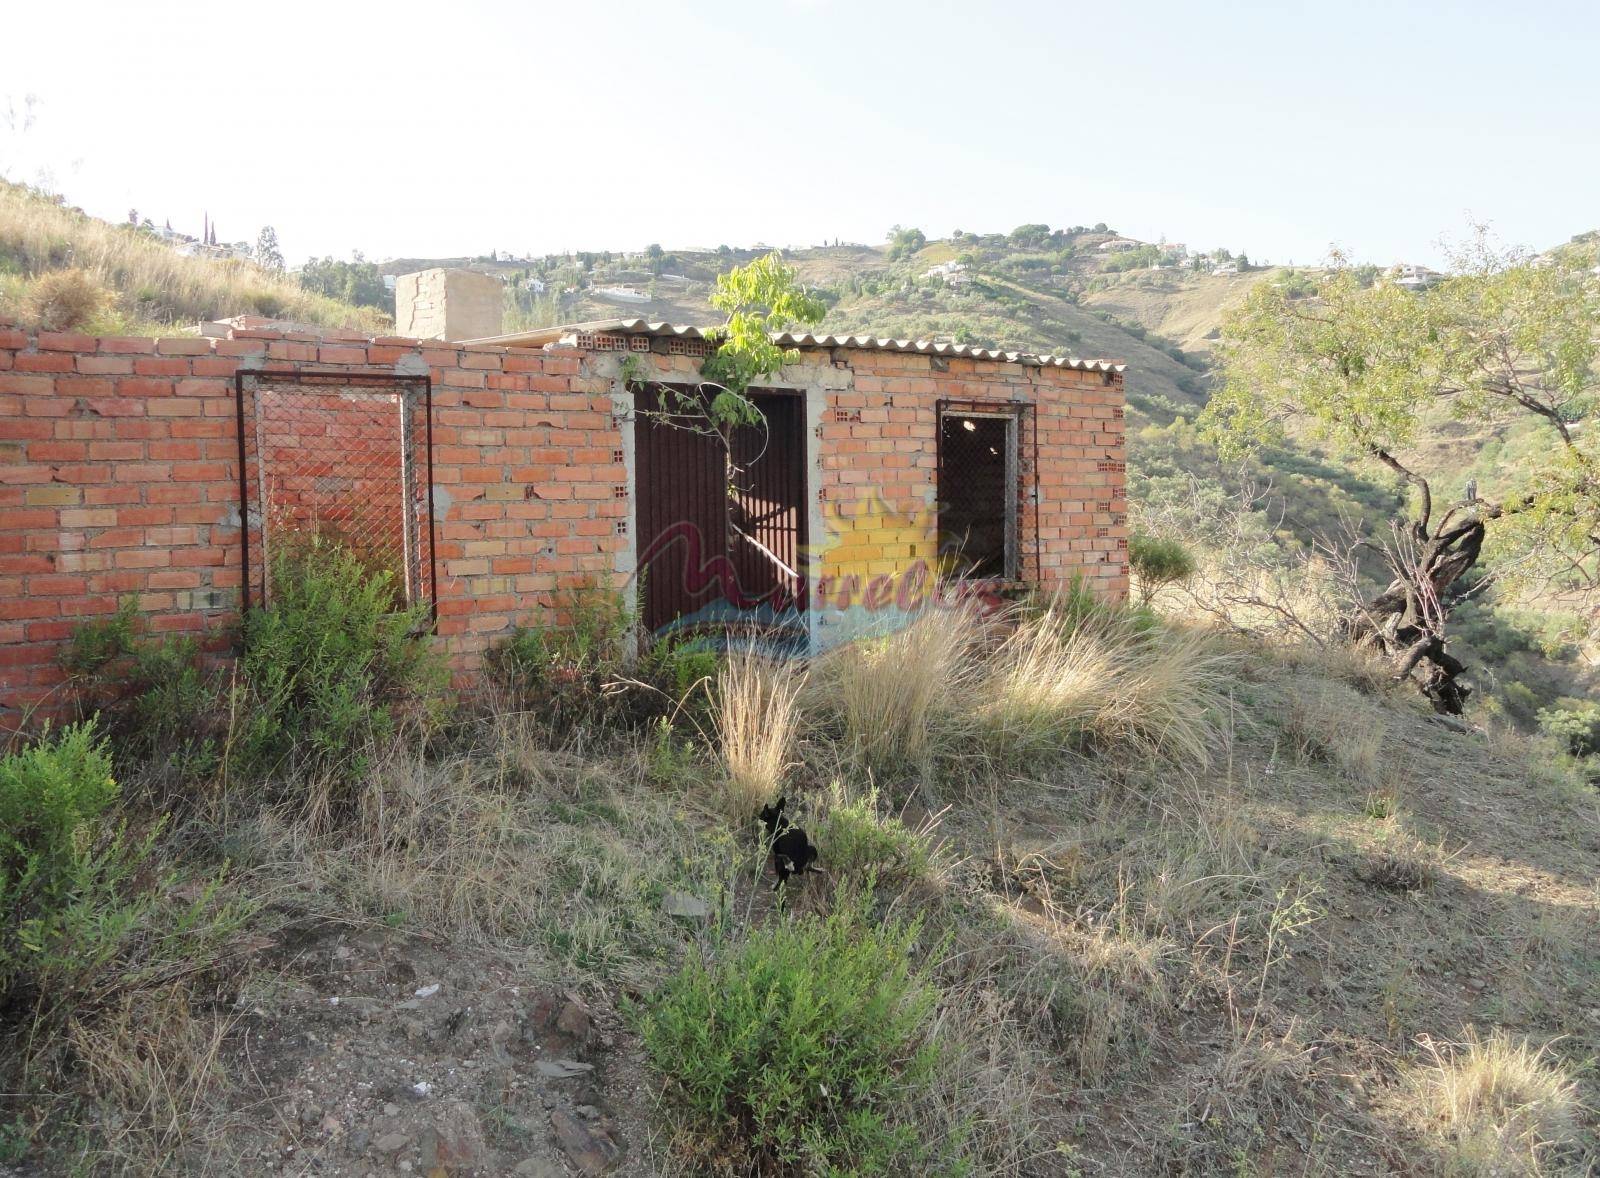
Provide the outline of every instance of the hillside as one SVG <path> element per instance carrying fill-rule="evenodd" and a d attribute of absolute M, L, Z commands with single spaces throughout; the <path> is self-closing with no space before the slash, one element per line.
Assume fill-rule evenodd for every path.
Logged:
<path fill-rule="evenodd" d="M 1600 809 L 1580 765 L 1549 744 L 1447 728 L 1360 659 L 1257 645 L 1071 601 L 990 621 L 942 610 L 883 645 L 846 646 L 806 666 L 682 651 L 636 662 L 593 601 L 577 634 L 535 633 L 504 657 L 495 690 L 461 703 L 447 724 L 421 722 L 440 687 L 418 654 L 345 627 L 359 578 L 321 574 L 315 594 L 333 609 L 295 615 L 231 685 L 189 673 L 182 694 L 128 680 L 107 712 L 120 783 L 70 735 L 0 766 L 14 800 L 50 781 L 56 796 L 101 797 L 73 837 L 89 841 L 126 823 L 152 838 L 118 851 L 142 870 L 85 875 L 80 895 L 100 919 L 60 925 L 46 956 L 0 952 L 0 984 L 29 999 L 0 1005 L 0 1113 L 0 1159 L 29 1175 L 105 1173 L 766 1176 L 895 1172 L 924 1175 L 1586 1175 L 1599 1151 Z M 755 814 L 781 794 L 826 868 L 776 891 Z M 272 687 L 300 647 L 347 652 L 320 664 L 318 693 L 287 698 Z M 84 663 L 86 699 L 115 699 L 116 665 Z M 397 736 L 351 698 L 418 718 Z M 251 705 L 248 731 L 218 722 L 243 699 Z M 264 762 L 258 737 L 276 730 L 285 742 Z"/>
<path fill-rule="evenodd" d="M 393 319 L 368 307 L 357 307 L 305 290 L 291 278 L 240 259 L 184 256 L 159 239 L 151 230 L 106 223 L 37 190 L 0 180 L 0 314 L 34 325 L 111 334 L 169 334 L 175 326 L 191 330 L 197 322 L 248 314 L 285 319 L 323 327 L 378 331 Z"/>

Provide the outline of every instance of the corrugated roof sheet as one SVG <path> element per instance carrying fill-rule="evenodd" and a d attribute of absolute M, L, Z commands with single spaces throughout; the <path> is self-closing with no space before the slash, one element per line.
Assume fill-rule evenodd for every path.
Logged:
<path fill-rule="evenodd" d="M 1069 356 L 1057 356 L 991 349 L 969 345 L 910 339 L 893 339 L 861 335 L 846 335 L 784 332 L 773 334 L 774 342 L 784 347 L 807 348 L 831 348 L 838 347 L 956 357 L 1103 372 L 1121 372 L 1126 368 L 1123 363 L 1102 359 L 1087 360 Z M 552 343 L 574 341 L 579 334 L 603 333 L 701 339 L 707 335 L 700 327 L 647 321 L 642 319 L 609 319 L 539 329 L 533 331 L 466 341 L 470 343 L 504 346 L 541 346 Z"/>

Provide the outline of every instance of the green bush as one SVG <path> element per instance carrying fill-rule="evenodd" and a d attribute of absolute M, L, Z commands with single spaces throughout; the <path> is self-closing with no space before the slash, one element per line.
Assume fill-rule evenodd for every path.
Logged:
<path fill-rule="evenodd" d="M 513 635 L 490 654 L 491 671 L 505 684 L 521 692 L 535 695 L 576 684 L 620 667 L 625 655 L 633 621 L 625 597 L 616 591 L 590 584 L 563 591 L 556 599 L 548 617 L 514 631 Z"/>
<path fill-rule="evenodd" d="M 847 900 L 828 917 L 802 916 L 757 930 L 746 941 L 688 961 L 641 1013 L 638 1022 L 648 1054 L 694 1139 L 690 1146 L 748 1172 L 856 1174 L 935 1173 L 952 1170 L 916 1126 L 912 1106 L 931 1078 L 938 1059 L 923 1030 L 937 997 L 926 966 L 912 966 L 910 956 L 920 923 L 875 922 L 864 899 Z"/>
<path fill-rule="evenodd" d="M 447 703 L 448 670 L 428 639 L 428 610 L 425 604 L 396 609 L 397 589 L 392 571 L 368 567 L 356 553 L 336 542 L 312 535 L 281 546 L 273 559 L 270 608 L 253 608 L 245 620 L 241 677 L 245 696 L 232 764 L 245 778 L 259 778 L 282 768 L 327 772 L 348 782 L 363 772 L 370 749 L 388 742 L 402 723 L 429 732 L 443 716 Z"/>
<path fill-rule="evenodd" d="M 1142 603 L 1148 604 L 1156 591 L 1165 586 L 1183 582 L 1193 575 L 1196 567 L 1194 557 L 1184 545 L 1174 539 L 1135 533 L 1128 542 L 1128 563 L 1138 579 Z"/>
<path fill-rule="evenodd" d="M 119 795 L 104 742 L 91 721 L 68 728 L 19 753 L 0 759 L 0 910 L 6 918 L 0 932 L 0 994 L 32 955 L 46 952 L 59 938 L 65 909 L 93 893 L 108 862 L 103 862 L 110 825 L 109 813 Z"/>
<path fill-rule="evenodd" d="M 1588 757 L 1600 751 L 1600 703 L 1590 700 L 1563 698 L 1550 707 L 1538 710 L 1537 719 L 1541 731 L 1565 744 L 1568 752 L 1575 757 Z"/>
<path fill-rule="evenodd" d="M 840 784 L 835 783 L 821 817 L 815 824 L 815 839 L 818 846 L 826 849 L 826 860 L 821 866 L 844 877 L 918 878 L 926 874 L 930 863 L 930 851 L 925 841 L 898 817 L 880 812 L 878 791 L 874 788 L 851 800 Z"/>
<path fill-rule="evenodd" d="M 117 811 L 120 794 L 104 739 L 88 721 L 46 736 L 30 748 L 0 759 L 0 1001 L 24 987 L 32 994 L 35 1017 L 73 1008 L 113 990 L 171 981 L 173 961 L 201 968 L 244 917 L 243 905 L 213 905 L 222 873 L 207 876 L 186 901 L 172 899 L 178 877 L 154 870 L 153 849 L 160 825 L 140 838 L 128 838 Z"/>

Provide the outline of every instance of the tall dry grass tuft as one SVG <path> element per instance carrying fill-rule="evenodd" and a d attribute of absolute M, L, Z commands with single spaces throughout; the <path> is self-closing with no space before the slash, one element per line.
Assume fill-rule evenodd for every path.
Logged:
<path fill-rule="evenodd" d="M 1034 754 L 1066 748 L 1085 734 L 1112 748 L 1195 768 L 1206 765 L 1225 737 L 1221 723 L 1237 659 L 1201 630 L 1148 629 L 1125 617 L 1074 619 L 1052 607 L 1022 622 L 996 651 L 979 694 L 978 715 L 990 740 L 1003 752 Z"/>
<path fill-rule="evenodd" d="M 24 276 L 19 310 L 30 312 L 30 287 L 58 271 L 75 270 L 118 292 L 118 308 L 126 324 L 188 323 L 243 314 L 262 314 L 320 326 L 376 331 L 386 326 L 390 319 L 375 309 L 354 307 L 308 291 L 290 279 L 245 261 L 184 257 L 148 235 L 87 216 L 23 186 L 0 182 L 0 257 L 12 261 Z M 29 325 L 44 326 L 29 316 Z"/>
<path fill-rule="evenodd" d="M 1418 1119 L 1441 1141 L 1449 1172 L 1477 1175 L 1543 1174 L 1549 1155 L 1577 1141 L 1580 1105 L 1576 1085 L 1545 1047 L 1537 1048 L 1497 1030 L 1484 1039 L 1471 1029 L 1460 1044 L 1442 1048 L 1425 1044 L 1433 1060 L 1411 1076 L 1410 1095 Z"/>
<path fill-rule="evenodd" d="M 790 662 L 775 661 L 748 645 L 731 650 L 720 669 L 713 694 L 717 747 L 725 774 L 718 808 L 734 823 L 747 822 L 763 804 L 780 794 L 784 775 L 791 765 L 802 719 L 799 699 L 807 677 Z"/>
<path fill-rule="evenodd" d="M 876 773 L 889 773 L 909 765 L 922 765 L 945 747 L 970 735 L 974 694 L 982 680 L 985 624 L 972 609 L 929 609 L 905 627 L 885 637 L 865 639 L 833 649 L 816 662 L 807 701 L 815 711 L 833 718 L 840 726 L 848 750 Z"/>

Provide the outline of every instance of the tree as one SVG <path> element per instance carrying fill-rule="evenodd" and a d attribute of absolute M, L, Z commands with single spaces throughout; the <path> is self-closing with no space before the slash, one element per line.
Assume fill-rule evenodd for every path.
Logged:
<path fill-rule="evenodd" d="M 1196 563 L 1190 551 L 1178 540 L 1141 533 L 1136 533 L 1129 538 L 1128 557 L 1130 567 L 1137 577 L 1141 603 L 1148 606 L 1156 592 L 1165 586 L 1185 582 L 1195 573 Z"/>
<path fill-rule="evenodd" d="M 274 227 L 267 225 L 260 230 L 255 249 L 255 261 L 264 268 L 275 271 L 283 271 L 285 263 Z"/>
<path fill-rule="evenodd" d="M 360 252 L 355 251 L 352 261 L 346 262 L 329 257 L 309 260 L 299 272 L 299 281 L 302 288 L 355 305 L 387 309 L 392 307 L 392 295 L 384 284 L 378 266 L 365 260 Z"/>
<path fill-rule="evenodd" d="M 890 260 L 897 260 L 903 257 L 908 257 L 926 246 L 926 236 L 920 229 L 903 227 L 896 225 L 890 231 L 888 256 Z"/>
<path fill-rule="evenodd" d="M 799 326 L 815 326 L 826 315 L 825 303 L 800 283 L 797 270 L 783 263 L 781 253 L 776 251 L 720 274 L 708 301 L 727 316 L 723 325 L 706 334 L 718 344 L 717 351 L 700 366 L 704 382 L 692 391 L 675 392 L 672 409 L 655 415 L 667 424 L 717 437 L 731 456 L 732 431 L 742 426 L 763 425 L 765 420 L 746 392 L 753 383 L 798 360 L 798 351 L 779 347 L 771 336 Z"/>
<path fill-rule="evenodd" d="M 1307 422 L 1316 437 L 1386 469 L 1410 488 L 1408 508 L 1382 535 L 1362 541 L 1381 558 L 1389 583 L 1352 607 L 1340 626 L 1347 637 L 1375 644 L 1393 660 L 1396 679 L 1413 678 L 1441 713 L 1460 714 L 1472 688 L 1460 678 L 1466 667 L 1447 650 L 1446 627 L 1454 604 L 1494 582 L 1525 589 L 1561 580 L 1591 595 L 1600 585 L 1600 441 L 1572 427 L 1596 402 L 1600 290 L 1581 265 L 1560 258 L 1541 268 L 1490 247 L 1480 231 L 1476 244 L 1455 262 L 1454 275 L 1427 292 L 1414 293 L 1387 282 L 1363 286 L 1362 275 L 1339 258 L 1314 299 L 1294 298 L 1284 287 L 1260 283 L 1225 324 L 1220 352 L 1222 384 L 1202 421 L 1224 455 L 1281 437 L 1288 420 Z M 1544 439 L 1543 460 L 1508 475 L 1492 495 L 1469 482 L 1454 503 L 1435 504 L 1433 482 L 1407 453 L 1428 415 L 1443 411 L 1480 424 L 1532 423 Z M 1464 580 L 1485 559 L 1486 575 Z"/>
<path fill-rule="evenodd" d="M 1040 248 L 1049 243 L 1051 235 L 1050 226 L 1042 223 L 1031 223 L 1017 226 L 1008 237 L 1013 245 L 1023 248 Z"/>

